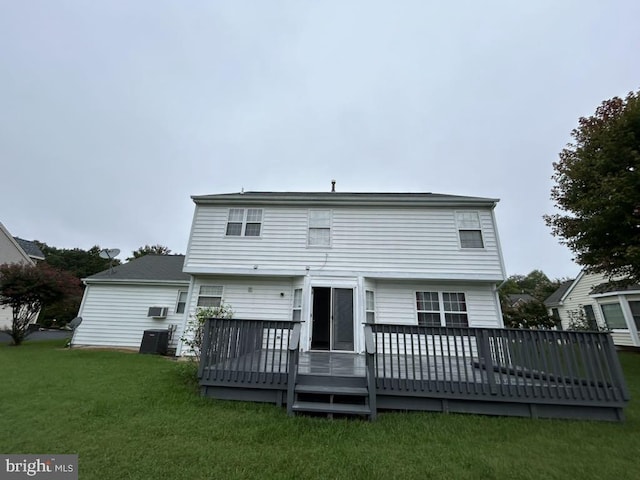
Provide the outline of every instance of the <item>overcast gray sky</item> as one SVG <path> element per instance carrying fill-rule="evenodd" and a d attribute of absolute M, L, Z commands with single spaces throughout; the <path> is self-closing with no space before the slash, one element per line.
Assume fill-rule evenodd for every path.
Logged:
<path fill-rule="evenodd" d="M 574 276 L 580 271 L 543 222 L 542 215 L 551 212 L 552 165 L 581 116 L 591 115 L 603 100 L 640 88 L 640 1 L 616 1 L 286 1 L 32 1 L 0 0 L 0 221 L 15 235 L 62 248 L 119 247 L 124 258 L 140 245 L 161 243 L 178 253 L 185 253 L 193 210 L 190 195 L 258 190 L 279 191 L 328 191 L 333 178 L 339 191 L 430 192 L 501 198 L 496 213 L 508 274 L 541 269 L 552 278 Z"/>

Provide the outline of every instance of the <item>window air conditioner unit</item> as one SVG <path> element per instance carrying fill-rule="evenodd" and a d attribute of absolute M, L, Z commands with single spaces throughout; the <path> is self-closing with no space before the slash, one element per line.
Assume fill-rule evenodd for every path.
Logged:
<path fill-rule="evenodd" d="M 153 306 L 155 307 L 149 307 L 148 314 L 147 316 L 150 317 L 158 319 L 162 319 L 166 318 L 168 311 L 168 307 L 159 307 Z"/>

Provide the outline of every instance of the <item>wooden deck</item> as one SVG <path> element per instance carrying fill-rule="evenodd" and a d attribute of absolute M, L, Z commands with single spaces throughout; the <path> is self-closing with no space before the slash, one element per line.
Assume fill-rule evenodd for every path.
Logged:
<path fill-rule="evenodd" d="M 616 353 L 609 335 L 601 333 L 432 328 L 428 327 L 379 325 L 367 326 L 367 352 L 363 354 L 318 351 L 300 352 L 298 346 L 299 325 L 288 322 L 267 322 L 235 320 L 210 320 L 205 331 L 205 344 L 200 367 L 200 384 L 204 395 L 218 398 L 270 402 L 311 411 L 363 413 L 374 419 L 378 410 L 418 410 L 535 417 L 579 418 L 620 421 L 629 397 Z M 346 396 L 358 400 L 347 405 L 334 405 L 334 398 Z M 312 404 L 307 400 L 314 391 L 324 400 L 325 404 Z"/>

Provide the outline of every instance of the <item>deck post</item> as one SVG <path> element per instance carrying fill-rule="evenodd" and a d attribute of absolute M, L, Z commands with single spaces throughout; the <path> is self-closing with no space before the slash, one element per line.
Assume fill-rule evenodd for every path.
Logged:
<path fill-rule="evenodd" d="M 287 389 L 287 413 L 289 416 L 293 416 L 293 405 L 295 397 L 295 388 L 297 376 L 299 353 L 299 345 L 301 329 L 301 323 L 296 323 L 293 327 L 289 343 L 289 359 L 288 366 Z"/>
<path fill-rule="evenodd" d="M 480 341 L 478 346 L 481 359 L 487 374 L 487 380 L 491 394 L 496 396 L 498 392 L 495 376 L 494 367 L 489 340 L 489 335 L 487 329 L 480 329 L 475 331 L 480 338 Z"/>
<path fill-rule="evenodd" d="M 372 421 L 376 419 L 377 415 L 376 394 L 376 382 L 375 363 L 376 347 L 374 337 L 371 326 L 365 323 L 364 330 L 365 342 L 367 379 L 368 399 L 369 407 L 371 412 L 369 417 Z"/>

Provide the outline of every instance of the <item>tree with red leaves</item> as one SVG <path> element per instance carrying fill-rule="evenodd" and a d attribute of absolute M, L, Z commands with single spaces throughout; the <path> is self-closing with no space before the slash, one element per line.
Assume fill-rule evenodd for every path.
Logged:
<path fill-rule="evenodd" d="M 561 151 L 559 161 L 553 164 L 555 172 L 552 178 L 557 182 L 550 193 L 557 207 L 566 214 L 545 215 L 546 224 L 552 227 L 552 233 L 571 249 L 575 255 L 575 260 L 589 272 L 602 273 L 609 277 L 626 276 L 629 282 L 640 282 L 640 91 L 629 93 L 625 99 L 615 97 L 602 103 L 593 116 L 580 118 L 578 127 L 572 131 L 573 142 Z"/>
<path fill-rule="evenodd" d="M 46 305 L 69 298 L 82 297 L 82 290 L 79 280 L 67 272 L 56 269 L 45 263 L 34 265 L 15 263 L 0 265 L 0 305 L 6 305 L 12 308 L 12 327 L 10 333 L 15 345 L 20 345 L 25 338 L 28 325 L 35 320 L 40 310 Z"/>

